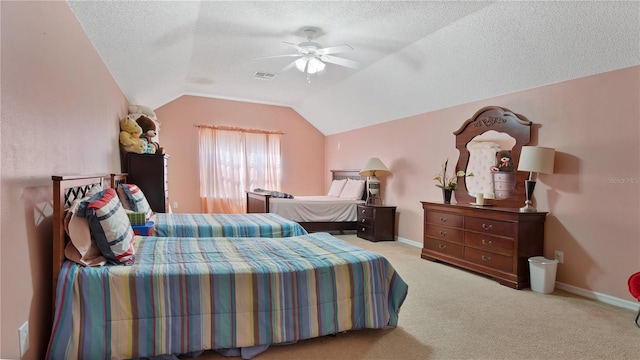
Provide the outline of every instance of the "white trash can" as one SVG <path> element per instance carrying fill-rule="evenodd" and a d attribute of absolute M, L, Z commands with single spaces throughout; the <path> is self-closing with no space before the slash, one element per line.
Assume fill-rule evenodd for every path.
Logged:
<path fill-rule="evenodd" d="M 555 282 L 558 260 L 554 259 L 548 259 L 542 256 L 538 256 L 529 258 L 530 282 L 531 290 L 536 292 L 548 294 L 554 291 L 555 286 Z"/>

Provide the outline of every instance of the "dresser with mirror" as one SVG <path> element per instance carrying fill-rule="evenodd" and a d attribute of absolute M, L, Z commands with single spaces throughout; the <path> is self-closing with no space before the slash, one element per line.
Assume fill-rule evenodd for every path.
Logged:
<path fill-rule="evenodd" d="M 529 270 L 528 261 L 530 257 L 543 255 L 545 212 L 519 212 L 526 199 L 524 184 L 528 173 L 516 171 L 522 146 L 529 144 L 531 137 L 531 122 L 524 117 L 502 107 L 490 106 L 479 110 L 455 132 L 456 146 L 460 154 L 456 169 L 469 174 L 460 178 L 455 193 L 456 201 L 449 204 L 422 201 L 424 216 L 423 247 L 421 253 L 422 258 L 449 264 L 493 278 L 501 284 L 517 289 L 529 287 Z M 509 156 L 510 166 L 498 168 L 499 155 Z M 479 205 L 474 201 L 479 192 L 483 194 L 484 204 Z"/>

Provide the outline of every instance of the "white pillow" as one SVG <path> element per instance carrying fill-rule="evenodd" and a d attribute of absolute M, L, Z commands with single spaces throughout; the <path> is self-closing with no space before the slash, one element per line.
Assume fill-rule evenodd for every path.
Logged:
<path fill-rule="evenodd" d="M 328 193 L 328 196 L 332 196 L 339 197 L 347 181 L 347 179 L 343 179 L 339 180 L 333 180 L 331 184 L 331 186 Z"/>
<path fill-rule="evenodd" d="M 340 195 L 341 198 L 356 200 L 362 199 L 365 186 L 365 180 L 355 180 L 349 178 L 346 183 Z"/>

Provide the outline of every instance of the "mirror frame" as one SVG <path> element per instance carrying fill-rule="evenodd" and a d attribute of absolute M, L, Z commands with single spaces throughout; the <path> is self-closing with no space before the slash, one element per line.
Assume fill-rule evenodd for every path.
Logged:
<path fill-rule="evenodd" d="M 496 106 L 487 106 L 477 111 L 470 119 L 466 120 L 458 130 L 453 133 L 456 138 L 456 147 L 460 154 L 456 167 L 456 171 L 461 170 L 465 171 L 469 163 L 470 153 L 466 145 L 477 136 L 491 130 L 508 134 L 517 141 L 511 150 L 512 159 L 517 170 L 522 146 L 529 144 L 531 139 L 531 122 L 523 116 L 515 113 L 508 109 Z M 491 204 L 503 207 L 518 208 L 523 206 L 526 198 L 524 183 L 528 176 L 528 173 L 516 170 L 516 183 L 515 190 L 509 198 L 498 200 L 489 200 Z M 455 196 L 458 203 L 463 204 L 468 204 L 475 201 L 474 197 L 469 194 L 464 176 L 458 179 L 458 185 L 455 191 Z"/>

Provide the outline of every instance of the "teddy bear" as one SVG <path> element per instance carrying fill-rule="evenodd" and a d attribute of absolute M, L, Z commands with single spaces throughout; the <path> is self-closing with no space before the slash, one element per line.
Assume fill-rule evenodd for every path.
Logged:
<path fill-rule="evenodd" d="M 142 134 L 142 129 L 132 117 L 127 116 L 120 120 L 120 127 L 121 131 L 119 135 L 119 140 L 122 146 L 123 150 L 127 152 L 131 152 L 140 154 L 145 153 L 147 146 L 144 140 L 140 139 L 140 135 Z"/>
<path fill-rule="evenodd" d="M 141 137 L 146 140 L 147 144 L 147 148 L 146 153 L 155 154 L 160 148 L 158 143 L 153 139 L 157 136 L 156 125 L 155 121 L 154 121 L 145 115 L 142 115 L 136 119 L 136 123 L 141 127 L 142 131 Z"/>
<path fill-rule="evenodd" d="M 501 150 L 496 153 L 497 164 L 493 168 L 492 166 L 491 171 L 496 172 L 514 172 L 514 167 L 513 162 L 510 150 Z"/>
<path fill-rule="evenodd" d="M 135 116 L 145 115 L 146 116 L 152 120 L 157 121 L 157 118 L 155 112 L 148 107 L 141 105 L 129 105 L 128 109 L 129 113 L 129 114 L 133 114 Z"/>

